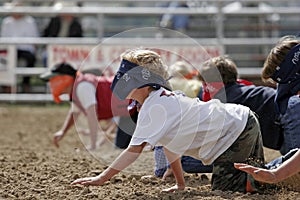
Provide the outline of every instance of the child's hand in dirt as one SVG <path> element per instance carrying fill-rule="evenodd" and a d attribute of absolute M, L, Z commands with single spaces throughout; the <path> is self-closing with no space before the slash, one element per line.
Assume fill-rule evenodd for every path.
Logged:
<path fill-rule="evenodd" d="M 105 182 L 105 181 L 101 176 L 98 176 L 94 177 L 89 177 L 81 178 L 76 180 L 71 183 L 73 185 L 78 184 L 86 186 L 92 185 L 90 186 L 100 186 L 104 184 Z"/>
<path fill-rule="evenodd" d="M 58 131 L 54 134 L 53 142 L 56 147 L 60 147 L 59 146 L 58 142 L 63 138 L 64 134 L 62 130 Z"/>
<path fill-rule="evenodd" d="M 86 148 L 88 151 L 92 151 L 96 150 L 96 143 L 92 144 L 91 144 L 86 147 Z"/>
<path fill-rule="evenodd" d="M 235 163 L 234 166 L 235 168 L 243 171 L 251 175 L 255 180 L 264 182 L 269 183 L 276 183 L 276 176 L 273 172 L 272 170 L 268 170 L 252 166 L 247 164 L 239 163 Z"/>
<path fill-rule="evenodd" d="M 178 190 L 184 190 L 185 188 L 185 186 L 183 185 L 181 186 L 177 184 L 176 185 L 169 188 L 163 190 L 162 192 L 176 192 Z"/>

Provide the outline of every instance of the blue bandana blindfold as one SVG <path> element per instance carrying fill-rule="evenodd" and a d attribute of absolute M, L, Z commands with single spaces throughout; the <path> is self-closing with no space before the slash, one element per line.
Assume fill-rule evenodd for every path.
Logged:
<path fill-rule="evenodd" d="M 276 70 L 272 76 L 271 77 L 272 79 L 278 83 L 283 83 L 283 84 L 292 82 L 299 78 L 300 68 L 300 44 L 299 44 L 295 46 L 294 46 L 285 57 L 285 58 L 282 62 L 276 69 Z"/>
<path fill-rule="evenodd" d="M 123 100 L 127 99 L 126 98 L 130 93 L 133 89 L 141 88 L 146 86 L 150 86 L 155 88 L 158 89 L 161 87 L 163 87 L 169 90 L 170 90 L 166 80 L 165 80 L 160 76 L 154 73 L 153 73 L 147 69 L 136 64 L 128 61 L 126 60 L 122 60 L 120 66 L 120 67 L 116 74 L 112 83 L 111 87 L 110 87 L 112 91 L 119 99 Z"/>
<path fill-rule="evenodd" d="M 275 99 L 275 103 L 276 101 L 277 108 L 276 108 L 279 113 L 284 114 L 286 111 L 289 98 L 294 95 L 299 91 L 300 91 L 300 44 L 299 44 L 295 46 L 294 46 L 285 57 L 281 64 L 277 67 L 275 72 L 274 73 L 271 77 L 272 79 L 278 83 L 277 89 L 277 93 Z"/>

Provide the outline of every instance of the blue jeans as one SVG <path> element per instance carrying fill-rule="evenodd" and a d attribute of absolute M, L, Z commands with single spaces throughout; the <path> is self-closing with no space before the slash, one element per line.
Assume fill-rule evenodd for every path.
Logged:
<path fill-rule="evenodd" d="M 293 156 L 299 149 L 297 148 L 292 150 L 291 150 L 286 154 L 275 159 L 265 165 L 267 169 L 276 169 L 278 167 L 284 162 Z"/>
<path fill-rule="evenodd" d="M 187 173 L 211 173 L 212 171 L 212 165 L 203 165 L 203 163 L 201 161 L 188 156 L 182 156 L 181 161 L 182 166 L 183 170 Z M 154 172 L 155 176 L 160 177 L 162 177 L 165 172 L 170 166 L 170 165 L 164 153 L 163 147 L 161 146 L 155 146 L 154 149 L 155 167 Z"/>
<path fill-rule="evenodd" d="M 154 172 L 155 176 L 160 177 L 162 177 L 169 166 L 169 163 L 166 157 L 162 146 L 155 146 L 154 149 L 154 153 L 155 167 Z"/>
<path fill-rule="evenodd" d="M 186 29 L 188 26 L 189 21 L 189 17 L 186 15 L 174 15 L 173 18 L 173 28 L 176 30 L 182 29 Z"/>
<path fill-rule="evenodd" d="M 282 124 L 283 128 L 284 141 L 282 146 L 280 150 L 281 154 L 283 155 L 290 151 L 292 149 L 296 148 L 300 148 L 300 130 L 299 132 L 300 124 L 300 100 L 299 95 L 295 95 L 291 97 L 290 98 L 288 102 L 288 106 L 285 114 L 281 116 L 280 123 Z"/>
<path fill-rule="evenodd" d="M 204 165 L 201 161 L 189 156 L 182 156 L 181 161 L 182 166 L 183 170 L 187 173 L 211 173 L 212 171 L 213 165 Z"/>

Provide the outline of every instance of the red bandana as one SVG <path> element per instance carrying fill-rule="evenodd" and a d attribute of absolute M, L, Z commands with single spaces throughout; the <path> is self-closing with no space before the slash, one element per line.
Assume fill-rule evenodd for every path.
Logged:
<path fill-rule="evenodd" d="M 239 84 L 248 85 L 246 86 L 250 85 L 253 85 L 253 83 L 244 79 L 237 79 L 237 83 Z"/>
<path fill-rule="evenodd" d="M 224 83 L 222 82 L 213 82 L 207 83 L 203 82 L 203 89 L 202 100 L 204 101 L 208 101 L 212 98 L 218 93 L 220 89 L 224 87 Z"/>

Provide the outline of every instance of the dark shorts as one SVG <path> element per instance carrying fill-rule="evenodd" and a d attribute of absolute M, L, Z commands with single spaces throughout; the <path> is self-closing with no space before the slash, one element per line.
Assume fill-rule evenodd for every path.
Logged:
<path fill-rule="evenodd" d="M 215 160 L 213 165 L 212 184 L 212 190 L 218 190 L 240 192 L 246 192 L 246 187 L 247 181 L 251 184 L 253 190 L 256 191 L 258 190 L 258 183 L 249 175 L 241 171 L 234 168 L 234 163 L 256 163 L 257 166 L 264 166 L 264 161 L 263 146 L 259 123 L 254 112 L 250 111 L 247 124 L 245 128 L 241 134 L 235 142 L 219 157 Z"/>

